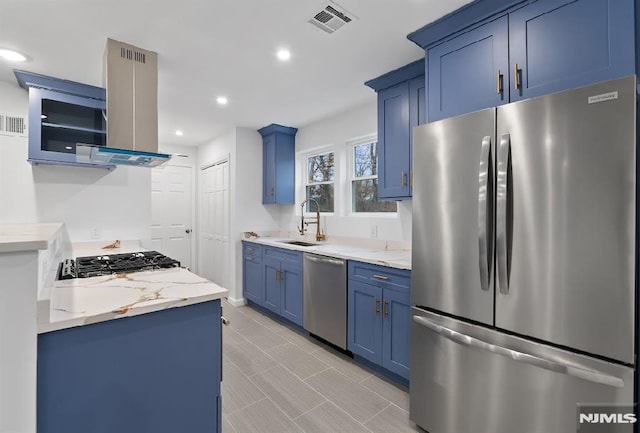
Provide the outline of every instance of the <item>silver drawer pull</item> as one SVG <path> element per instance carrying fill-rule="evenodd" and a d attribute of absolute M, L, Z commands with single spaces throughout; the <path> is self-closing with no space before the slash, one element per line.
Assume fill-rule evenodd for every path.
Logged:
<path fill-rule="evenodd" d="M 387 280 L 390 278 L 387 276 L 376 274 L 375 274 L 374 273 L 373 278 L 380 280 Z"/>

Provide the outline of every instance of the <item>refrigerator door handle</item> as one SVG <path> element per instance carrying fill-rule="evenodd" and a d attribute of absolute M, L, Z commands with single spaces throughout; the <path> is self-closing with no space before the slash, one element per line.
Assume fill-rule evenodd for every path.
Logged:
<path fill-rule="evenodd" d="M 508 181 L 510 154 L 510 134 L 502 134 L 500 141 L 497 158 L 497 203 L 496 216 L 497 220 L 496 237 L 497 273 L 500 294 L 509 295 L 508 266 L 507 215 L 509 197 L 509 185 Z"/>
<path fill-rule="evenodd" d="M 492 266 L 491 260 L 493 255 L 488 250 L 488 233 L 490 229 L 488 226 L 490 216 L 487 207 L 490 202 L 490 186 L 491 188 L 490 176 L 494 175 L 490 171 L 491 136 L 485 136 L 482 141 L 479 168 L 478 199 L 478 221 L 479 243 L 479 264 L 481 289 L 489 292 L 490 274 Z"/>
<path fill-rule="evenodd" d="M 618 388 L 624 388 L 624 381 L 617 377 L 608 374 L 567 363 L 559 361 L 547 359 L 534 355 L 510 349 L 487 342 L 456 331 L 446 327 L 420 316 L 414 315 L 412 320 L 417 324 L 427 328 L 445 338 L 462 345 L 483 350 L 512 359 L 515 361 L 531 365 L 540 368 L 578 378 L 586 381 Z"/>

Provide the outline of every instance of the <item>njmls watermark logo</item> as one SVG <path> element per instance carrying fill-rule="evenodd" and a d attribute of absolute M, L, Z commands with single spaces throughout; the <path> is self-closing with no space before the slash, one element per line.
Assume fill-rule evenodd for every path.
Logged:
<path fill-rule="evenodd" d="M 578 404 L 577 433 L 620 433 L 633 432 L 634 426 L 638 421 L 635 405 L 630 406 Z"/>

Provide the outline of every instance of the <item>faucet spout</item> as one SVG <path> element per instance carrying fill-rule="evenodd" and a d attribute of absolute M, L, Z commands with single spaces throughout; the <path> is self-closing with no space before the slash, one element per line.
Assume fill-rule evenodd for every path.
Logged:
<path fill-rule="evenodd" d="M 310 198 L 305 200 L 301 204 L 301 226 L 298 228 L 301 235 L 305 235 L 305 225 L 316 224 L 317 231 L 316 232 L 316 241 L 322 241 L 326 239 L 325 234 L 321 232 L 320 215 L 320 207 L 318 203 L 315 199 Z M 315 203 L 316 207 L 316 221 L 305 221 L 304 216 L 304 207 L 307 202 L 311 202 Z"/>

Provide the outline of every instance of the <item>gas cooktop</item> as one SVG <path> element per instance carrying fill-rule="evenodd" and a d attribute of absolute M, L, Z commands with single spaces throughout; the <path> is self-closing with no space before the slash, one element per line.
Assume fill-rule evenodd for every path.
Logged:
<path fill-rule="evenodd" d="M 78 257 L 75 260 L 71 259 L 64 260 L 59 266 L 57 279 L 60 280 L 78 278 L 84 278 L 107 275 L 151 270 L 169 268 L 180 267 L 180 262 L 164 255 L 156 251 L 145 251 L 125 254 L 106 254 L 95 256 Z"/>

